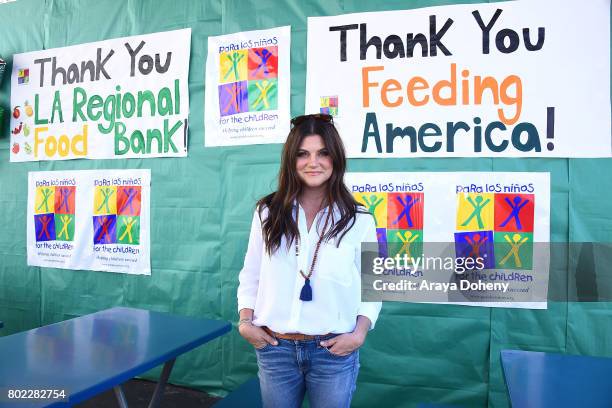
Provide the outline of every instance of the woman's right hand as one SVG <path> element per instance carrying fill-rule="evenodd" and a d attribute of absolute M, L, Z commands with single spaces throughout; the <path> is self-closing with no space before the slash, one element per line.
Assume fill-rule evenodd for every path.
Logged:
<path fill-rule="evenodd" d="M 268 344 L 276 346 L 278 343 L 276 339 L 270 335 L 260 327 L 256 326 L 251 323 L 244 323 L 239 325 L 239 331 L 240 335 L 248 341 L 252 345 L 257 349 L 261 349 Z"/>

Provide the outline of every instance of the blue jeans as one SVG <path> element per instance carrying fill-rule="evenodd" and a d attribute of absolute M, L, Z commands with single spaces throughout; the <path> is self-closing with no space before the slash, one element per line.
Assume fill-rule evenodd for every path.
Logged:
<path fill-rule="evenodd" d="M 321 340 L 334 337 L 334 335 L 319 336 L 315 340 L 297 341 L 278 339 L 278 346 L 268 344 L 261 349 L 256 349 L 262 398 L 264 408 L 300 408 L 306 392 L 312 408 L 340 408 L 349 407 L 353 393 L 356 387 L 356 381 L 359 369 L 359 353 L 358 349 L 346 356 L 336 356 L 319 344 Z"/>

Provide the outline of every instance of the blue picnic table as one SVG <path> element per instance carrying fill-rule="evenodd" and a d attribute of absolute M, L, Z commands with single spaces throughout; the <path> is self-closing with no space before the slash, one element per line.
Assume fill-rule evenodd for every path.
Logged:
<path fill-rule="evenodd" d="M 553 353 L 516 350 L 501 350 L 501 357 L 504 375 L 512 407 L 517 408 L 573 408 L 577 407 L 604 408 L 612 407 L 612 382 L 610 375 L 612 371 L 612 358 L 572 355 Z"/>
<path fill-rule="evenodd" d="M 158 406 L 176 358 L 197 347 L 230 331 L 231 325 L 227 322 L 216 320 L 193 318 L 133 308 L 117 307 L 0 338 L 0 407 L 18 406 L 22 408 L 31 407 L 66 407 L 81 402 L 109 389 L 114 389 L 120 408 L 128 407 L 121 384 L 159 365 L 164 364 L 160 378 L 151 400 L 150 407 Z M 15 399 L 15 392 L 33 394 L 33 390 L 39 390 L 38 398 Z M 40 390 L 57 391 L 56 398 L 41 398 Z M 66 398 L 60 399 L 62 390 Z M 12 389 L 12 399 L 7 396 Z"/>

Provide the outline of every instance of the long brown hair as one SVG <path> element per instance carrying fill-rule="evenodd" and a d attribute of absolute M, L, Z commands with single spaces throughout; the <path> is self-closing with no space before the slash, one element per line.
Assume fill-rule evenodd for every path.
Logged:
<path fill-rule="evenodd" d="M 262 223 L 262 230 L 265 247 L 269 255 L 279 249 L 283 235 L 285 236 L 288 248 L 299 233 L 298 227 L 293 217 L 294 211 L 293 206 L 302 190 L 302 183 L 296 171 L 297 154 L 304 138 L 311 135 L 320 135 L 333 163 L 333 169 L 330 179 L 326 182 L 327 190 L 325 201 L 332 215 L 335 204 L 339 210 L 340 218 L 335 220 L 322 239 L 328 241 L 337 236 L 337 246 L 348 230 L 354 225 L 357 212 L 368 213 L 353 197 L 346 187 L 343 180 L 346 169 L 346 157 L 343 143 L 333 123 L 333 118 L 328 115 L 316 114 L 302 116 L 292 119 L 292 127 L 283 148 L 279 174 L 277 191 L 262 198 L 257 202 L 259 217 Z M 268 211 L 267 219 L 261 219 L 265 207 Z"/>

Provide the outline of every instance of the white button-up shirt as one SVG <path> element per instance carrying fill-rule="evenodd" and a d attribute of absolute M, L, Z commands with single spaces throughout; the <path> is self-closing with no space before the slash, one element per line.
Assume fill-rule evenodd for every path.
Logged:
<path fill-rule="evenodd" d="M 298 271 L 308 274 L 316 246 L 327 215 L 327 209 L 320 210 L 308 232 L 305 211 L 299 205 L 299 224 L 300 240 L 299 257 L 296 258 L 295 241 L 288 250 L 284 236 L 280 248 L 270 256 L 266 252 L 262 235 L 262 227 L 257 210 L 254 215 L 244 265 L 239 275 L 238 300 L 238 310 L 245 308 L 254 309 L 253 323 L 258 326 L 266 326 L 274 331 L 282 333 L 299 333 L 313 335 L 329 333 L 346 333 L 354 330 L 357 316 L 362 315 L 368 317 L 373 328 L 381 308 L 381 302 L 361 302 L 361 242 L 377 242 L 375 223 L 370 213 L 357 213 L 355 223 L 336 248 L 336 239 L 321 243 L 315 267 L 310 280 L 313 296 L 311 302 L 298 299 L 305 280 Z M 262 215 L 264 221 L 267 216 L 266 208 Z M 335 220 L 339 219 L 339 215 L 335 209 Z"/>

